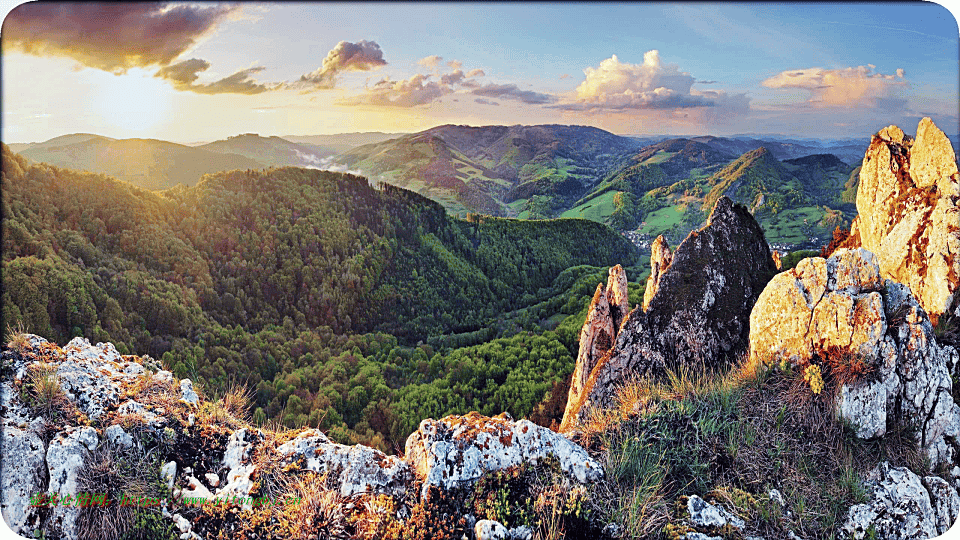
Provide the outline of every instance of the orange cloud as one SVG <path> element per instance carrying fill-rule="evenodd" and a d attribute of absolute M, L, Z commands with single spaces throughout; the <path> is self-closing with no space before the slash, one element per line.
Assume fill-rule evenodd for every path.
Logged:
<path fill-rule="evenodd" d="M 897 69 L 895 75 L 886 75 L 874 72 L 876 65 L 869 65 L 830 70 L 819 67 L 785 71 L 765 80 L 761 83 L 764 87 L 776 89 L 797 88 L 808 90 L 810 94 L 809 102 L 816 106 L 853 107 L 879 107 L 904 106 L 906 101 L 898 96 L 898 92 L 908 84 L 904 80 L 904 69 Z"/>

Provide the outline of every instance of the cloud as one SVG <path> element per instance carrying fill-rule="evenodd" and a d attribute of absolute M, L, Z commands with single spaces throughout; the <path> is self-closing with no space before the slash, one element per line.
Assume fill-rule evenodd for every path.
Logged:
<path fill-rule="evenodd" d="M 118 3 L 30 3 L 21 5 L 9 14 L 3 25 L 4 48 L 38 56 L 57 56 L 71 58 L 85 66 L 115 73 L 123 73 L 133 67 L 166 66 L 215 30 L 220 23 L 232 15 L 239 15 L 242 7 L 227 5 L 212 5 L 148 3 Z"/>
<path fill-rule="evenodd" d="M 476 98 L 474 101 L 479 104 L 488 105 L 498 106 L 501 104 L 498 102 L 494 101 L 490 101 L 483 98 Z"/>
<path fill-rule="evenodd" d="M 420 59 L 417 63 L 422 66 L 426 67 L 428 69 L 436 69 L 440 63 L 444 59 L 440 56 L 436 55 L 432 55 Z"/>
<path fill-rule="evenodd" d="M 479 69 L 474 69 L 467 72 L 466 77 L 469 78 L 482 77 L 486 75 L 484 71 L 483 70 L 478 68 Z"/>
<path fill-rule="evenodd" d="M 195 84 L 200 72 L 207 70 L 210 66 L 209 62 L 194 58 L 179 63 L 164 67 L 157 71 L 155 77 L 169 81 L 177 91 L 189 91 L 201 94 L 220 94 L 224 93 L 251 94 L 257 94 L 278 88 L 283 85 L 278 83 L 268 85 L 259 83 L 252 79 L 252 75 L 262 71 L 266 68 L 261 66 L 245 69 L 212 83 L 204 84 Z"/>
<path fill-rule="evenodd" d="M 528 90 L 521 90 L 514 84 L 489 84 L 473 89 L 470 93 L 485 97 L 515 100 L 527 104 L 534 104 L 539 105 L 551 103 L 557 100 L 555 97 L 550 95 Z"/>
<path fill-rule="evenodd" d="M 775 89 L 799 88 L 810 92 L 809 103 L 815 106 L 888 108 L 892 106 L 903 108 L 907 101 L 900 96 L 901 90 L 908 85 L 904 80 L 904 69 L 897 69 L 895 75 L 886 75 L 874 72 L 876 65 L 869 65 L 830 70 L 817 67 L 784 71 L 763 81 L 762 86 Z"/>
<path fill-rule="evenodd" d="M 447 66 L 454 70 L 460 70 L 462 67 L 462 62 L 456 60 L 452 60 L 448 62 L 447 61 Z"/>
<path fill-rule="evenodd" d="M 582 111 L 644 109 L 676 109 L 715 106 L 729 99 L 725 93 L 712 92 L 708 93 L 690 90 L 696 79 L 673 64 L 662 64 L 658 50 L 651 50 L 644 54 L 643 64 L 633 64 L 620 62 L 616 55 L 602 61 L 598 67 L 587 67 L 584 71 L 586 78 L 577 88 L 575 100 L 555 106 L 563 110 Z M 742 95 L 736 101 L 749 99 Z"/>
<path fill-rule="evenodd" d="M 380 46 L 375 42 L 362 40 L 356 43 L 341 41 L 329 52 L 322 62 L 322 66 L 312 72 L 302 75 L 297 82 L 299 86 L 307 86 L 322 89 L 332 89 L 335 85 L 339 74 L 345 71 L 370 71 L 386 65 Z"/>
<path fill-rule="evenodd" d="M 433 76 L 418 74 L 406 80 L 394 81 L 387 78 L 381 80 L 368 89 L 362 94 L 338 101 L 340 105 L 369 105 L 406 108 L 428 104 L 453 91 L 451 87 L 440 82 L 427 80 Z"/>

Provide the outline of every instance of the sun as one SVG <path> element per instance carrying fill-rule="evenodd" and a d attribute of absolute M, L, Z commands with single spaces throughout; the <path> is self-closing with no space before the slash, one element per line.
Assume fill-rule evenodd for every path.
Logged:
<path fill-rule="evenodd" d="M 163 81 L 152 76 L 148 71 L 135 67 L 122 74 L 116 75 L 99 71 L 91 73 L 93 79 L 92 84 L 97 85 L 98 108 L 102 121 L 132 135 L 153 133 L 158 125 L 167 119 L 174 91 Z"/>

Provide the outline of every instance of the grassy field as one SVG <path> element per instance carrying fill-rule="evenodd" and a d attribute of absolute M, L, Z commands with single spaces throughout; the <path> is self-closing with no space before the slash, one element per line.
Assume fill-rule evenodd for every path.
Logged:
<path fill-rule="evenodd" d="M 803 231 L 805 218 L 810 226 L 815 226 L 824 216 L 823 210 L 819 207 L 808 206 L 783 211 L 772 217 L 768 216 L 761 219 L 760 222 L 768 242 L 787 243 L 803 243 L 809 238 Z"/>
<path fill-rule="evenodd" d="M 589 200 L 584 203 L 562 213 L 559 217 L 580 218 L 603 222 L 609 218 L 613 213 L 615 209 L 614 204 L 614 198 L 617 192 L 615 191 L 607 191 L 600 195 Z"/>
<path fill-rule="evenodd" d="M 683 217 L 682 207 L 674 206 L 662 208 L 648 215 L 639 229 L 641 233 L 649 236 L 654 237 L 667 231 L 680 224 Z"/>

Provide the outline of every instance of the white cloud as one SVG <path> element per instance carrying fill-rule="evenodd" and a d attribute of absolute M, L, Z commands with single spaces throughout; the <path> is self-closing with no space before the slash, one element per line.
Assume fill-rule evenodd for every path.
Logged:
<path fill-rule="evenodd" d="M 700 107 L 729 106 L 738 111 L 749 106 L 749 98 L 742 94 L 729 96 L 724 92 L 702 92 L 691 89 L 696 79 L 688 73 L 680 71 L 676 64 L 662 64 L 658 50 L 645 52 L 643 64 L 633 64 L 622 62 L 614 55 L 600 63 L 598 67 L 587 67 L 584 71 L 586 78 L 575 90 L 575 99 L 555 106 L 563 110 L 578 111 L 611 111 L 637 109 L 680 109 Z"/>

